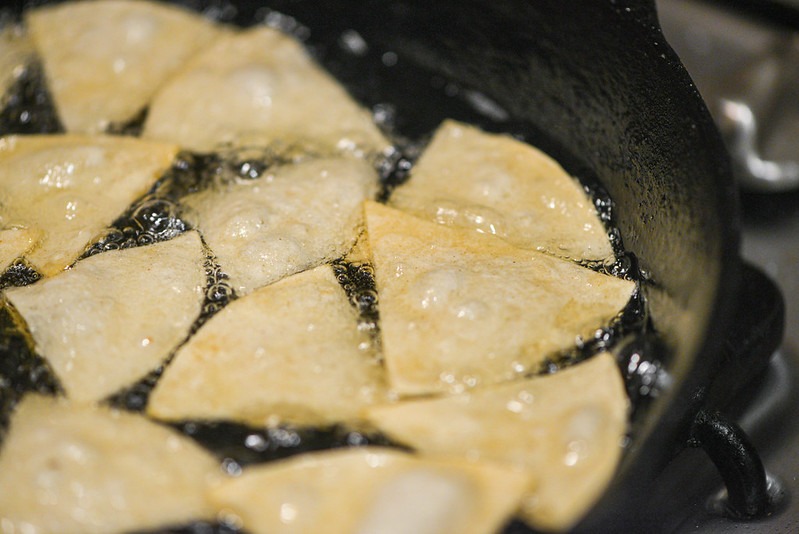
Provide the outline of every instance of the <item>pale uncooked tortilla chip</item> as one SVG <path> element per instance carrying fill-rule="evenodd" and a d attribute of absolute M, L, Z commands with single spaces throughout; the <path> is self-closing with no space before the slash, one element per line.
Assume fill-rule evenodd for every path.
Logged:
<path fill-rule="evenodd" d="M 0 139 L 0 228 L 18 227 L 41 233 L 41 241 L 25 258 L 44 275 L 52 275 L 66 268 L 78 258 L 92 238 L 109 225 L 135 200 L 147 192 L 170 164 L 178 150 L 177 146 L 124 137 L 69 135 L 38 135 L 34 136 L 13 136 Z"/>
<path fill-rule="evenodd" d="M 369 447 L 308 454 L 265 466 L 246 469 L 242 475 L 211 490 L 211 501 L 240 518 L 245 529 L 254 534 L 302 534 L 316 532 L 335 534 L 483 534 L 499 531 L 517 505 L 528 480 L 524 474 L 486 464 L 477 465 L 433 459 L 421 459 L 401 452 Z"/>
<path fill-rule="evenodd" d="M 276 140 L 284 143 L 301 143 L 326 153 L 336 152 L 381 153 L 390 146 L 373 122 L 370 113 L 359 106 L 333 78 L 314 63 L 297 40 L 274 29 L 261 26 L 221 38 L 194 59 L 162 88 L 152 102 L 143 133 L 145 137 L 178 143 L 185 148 L 201 152 L 214 151 L 222 144 L 266 146 Z"/>
<path fill-rule="evenodd" d="M 123 123 L 137 115 L 147 104 L 160 85 L 193 55 L 221 33 L 211 21 L 181 8 L 152 2 L 115 0 L 103 0 L 92 2 L 68 2 L 27 11 L 26 23 L 43 64 L 48 85 L 61 121 L 68 132 L 101 133 L 113 123 Z"/>
<path fill-rule="evenodd" d="M 205 496 L 205 488 L 219 476 L 219 464 L 192 441 L 165 427 L 151 422 L 141 416 L 97 407 L 72 405 L 64 400 L 30 395 L 19 404 L 0 453 L 0 531 L 13 533 L 106 534 L 113 532 L 142 531 L 205 519 L 212 520 L 215 513 Z"/>
<path fill-rule="evenodd" d="M 9 267 L 12 262 L 35 246 L 39 239 L 40 233 L 34 230 L 26 228 L 10 228 L 6 229 L 0 229 L 0 275 Z"/>
<path fill-rule="evenodd" d="M 529 472 L 532 481 L 521 512 L 527 522 L 541 530 L 566 530 L 580 520 L 602 493 L 613 475 L 621 455 L 629 405 L 621 375 L 612 357 L 606 352 L 590 360 L 553 374 L 480 389 L 460 395 L 426 400 L 403 401 L 393 405 L 378 406 L 369 411 L 369 419 L 390 437 L 423 453 L 454 456 L 477 461 L 487 460 Z"/>
<path fill-rule="evenodd" d="M 374 202 L 367 202 L 365 209 L 368 235 L 378 292 L 384 355 L 391 388 L 401 395 L 420 394 L 444 391 L 459 392 L 469 387 L 516 378 L 538 368 L 544 359 L 554 352 L 574 347 L 577 336 L 587 337 L 606 324 L 624 308 L 635 288 L 633 283 L 589 270 L 574 263 L 542 253 L 515 248 L 495 237 L 425 221 Z"/>
<path fill-rule="evenodd" d="M 485 133 L 472 126 L 447 120 L 441 126 L 412 171 L 410 180 L 393 191 L 389 202 L 393 206 L 441 224 L 471 228 L 479 232 L 497 235 L 517 247 L 541 251 L 576 260 L 603 260 L 614 255 L 605 229 L 592 202 L 578 181 L 566 173 L 557 162 L 539 150 L 509 136 Z"/>
<path fill-rule="evenodd" d="M 0 29 L 0 109 L 5 103 L 3 98 L 14 82 L 22 76 L 34 56 L 34 50 L 29 38 L 20 26 L 10 25 Z"/>
<path fill-rule="evenodd" d="M 365 406 L 386 399 L 382 367 L 376 358 L 368 335 L 357 329 L 357 313 L 334 276 L 331 266 L 323 265 L 313 270 L 298 274 L 256 291 L 231 303 L 208 322 L 181 348 L 152 393 L 147 408 L 149 414 L 159 419 L 216 419 L 240 421 L 260 426 L 286 422 L 317 425 L 356 420 Z"/>
<path fill-rule="evenodd" d="M 286 276 L 343 256 L 353 245 L 362 226 L 361 202 L 377 193 L 377 177 L 373 168 L 362 160 L 337 158 L 314 160 L 283 166 L 256 179 L 221 186 L 186 197 L 183 201 L 191 210 L 186 216 L 201 232 L 224 270 L 230 277 L 230 285 L 240 293 L 245 293 Z"/>
<path fill-rule="evenodd" d="M 132 383 L 160 364 L 188 334 L 189 328 L 201 311 L 205 287 L 204 250 L 196 232 L 190 232 L 173 240 L 141 247 L 106 252 L 81 260 L 69 271 L 24 287 L 7 289 L 7 297 L 26 321 L 38 352 L 50 363 L 69 397 L 76 401 L 98 401 Z"/>

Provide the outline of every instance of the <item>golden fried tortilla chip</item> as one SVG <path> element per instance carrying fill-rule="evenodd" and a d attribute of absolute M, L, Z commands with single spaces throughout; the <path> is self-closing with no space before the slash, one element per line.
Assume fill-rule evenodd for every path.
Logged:
<path fill-rule="evenodd" d="M 3 532 L 56 532 L 64 534 L 105 534 L 111 532 L 147 531 L 198 520 L 214 520 L 214 510 L 204 495 L 205 487 L 220 473 L 217 461 L 191 440 L 164 426 L 152 423 L 140 415 L 85 405 L 74 405 L 63 400 L 32 395 L 25 398 L 17 408 L 0 452 L 0 514 Z"/>
<path fill-rule="evenodd" d="M 377 203 L 368 202 L 365 208 L 368 237 L 380 300 L 379 307 L 384 355 L 391 387 L 402 396 L 446 391 L 458 392 L 470 387 L 513 379 L 537 369 L 547 356 L 574 346 L 578 336 L 587 337 L 606 324 L 624 308 L 635 288 L 634 283 L 595 272 L 568 261 L 537 252 L 515 248 L 495 237 L 425 221 Z"/>
<path fill-rule="evenodd" d="M 469 228 L 483 233 L 496 235 L 514 246 L 540 251 L 575 260 L 603 260 L 614 255 L 605 229 L 592 202 L 578 181 L 566 173 L 558 163 L 536 148 L 505 135 L 490 134 L 468 125 L 448 120 L 443 123 L 411 172 L 411 179 L 392 192 L 390 205 L 416 215 L 445 225 Z"/>
<path fill-rule="evenodd" d="M 284 422 L 323 425 L 356 420 L 365 406 L 386 399 L 383 370 L 376 358 L 370 337 L 358 329 L 357 313 L 334 276 L 331 266 L 324 265 L 312 270 L 291 276 L 234 301 L 210 320 L 181 348 L 152 393 L 147 408 L 149 414 L 160 419 L 217 419 L 238 421 L 260 426 Z"/>
<path fill-rule="evenodd" d="M 486 464 L 475 465 L 436 459 L 419 458 L 398 451 L 369 447 L 323 452 L 302 455 L 289 460 L 246 469 L 242 475 L 213 489 L 210 497 L 217 505 L 241 518 L 243 527 L 254 534 L 325 532 L 329 534 L 481 534 L 497 532 L 516 507 L 528 480 L 524 474 Z"/>
<path fill-rule="evenodd" d="M 159 365 L 185 337 L 201 310 L 205 289 L 204 249 L 197 233 L 193 231 L 168 241 L 135 248 L 104 252 L 78 262 L 71 270 L 28 286 L 7 289 L 6 296 L 26 321 L 38 352 L 50 363 L 69 397 L 77 401 L 98 401 L 131 384 Z"/>

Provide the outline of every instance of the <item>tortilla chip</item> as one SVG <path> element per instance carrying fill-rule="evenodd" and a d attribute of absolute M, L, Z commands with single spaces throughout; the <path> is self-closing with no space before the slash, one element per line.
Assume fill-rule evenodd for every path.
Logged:
<path fill-rule="evenodd" d="M 365 209 L 368 235 L 378 291 L 384 356 L 391 388 L 401 395 L 421 394 L 445 391 L 458 393 L 469 387 L 517 378 L 537 369 L 547 356 L 574 346 L 577 336 L 587 337 L 606 324 L 627 304 L 636 286 L 631 282 L 598 273 L 553 256 L 515 248 L 494 237 L 428 222 L 373 202 L 367 202 Z"/>
<path fill-rule="evenodd" d="M 433 139 L 411 172 L 410 180 L 395 190 L 390 197 L 390 205 L 426 219 L 450 226 L 458 226 L 497 236 L 517 247 L 540 251 L 575 260 L 603 260 L 614 255 L 604 227 L 593 204 L 578 181 L 566 173 L 557 162 L 539 150 L 507 135 L 488 134 L 472 126 L 447 119 L 437 131 Z"/>
<path fill-rule="evenodd" d="M 0 451 L 0 514 L 3 532 L 57 532 L 61 534 L 87 534 L 146 530 L 202 519 L 213 520 L 214 514 L 204 495 L 204 490 L 219 471 L 218 463 L 192 441 L 163 426 L 155 424 L 138 415 L 85 405 L 77 406 L 63 400 L 30 395 L 19 404 L 11 423 L 11 430 Z"/>
<path fill-rule="evenodd" d="M 205 287 L 204 251 L 197 232 L 190 232 L 172 240 L 141 247 L 106 252 L 81 260 L 69 271 L 24 287 L 8 289 L 5 295 L 27 322 L 38 352 L 50 363 L 69 397 L 76 401 L 98 401 L 129 385 L 160 364 L 187 335 L 190 327 L 201 311 Z"/>
<path fill-rule="evenodd" d="M 592 359 L 553 374 L 480 389 L 465 394 L 440 398 L 400 402 L 393 405 L 376 406 L 368 411 L 370 421 L 390 437 L 423 453 L 461 457 L 465 460 L 497 462 L 509 468 L 529 472 L 532 479 L 521 513 L 534 529 L 565 531 L 582 518 L 602 493 L 613 476 L 622 451 L 621 443 L 625 434 L 629 403 L 618 367 L 610 354 L 602 353 Z"/>
<path fill-rule="evenodd" d="M 208 322 L 181 348 L 152 393 L 147 407 L 149 415 L 166 420 L 204 419 L 232 420 L 261 426 L 286 422 L 321 425 L 356 420 L 365 406 L 386 399 L 382 368 L 376 358 L 368 335 L 357 328 L 357 313 L 333 275 L 331 266 L 323 265 L 313 270 L 292 276 L 256 291 L 231 303 Z"/>
<path fill-rule="evenodd" d="M 113 123 L 123 123 L 135 117 L 147 104 L 162 83 L 200 49 L 206 46 L 221 33 L 213 22 L 182 8 L 153 2 L 113 0 L 90 2 L 69 2 L 33 9 L 27 13 L 26 22 L 43 64 L 48 84 L 61 120 L 68 132 L 102 133 Z"/>
<path fill-rule="evenodd" d="M 201 232 L 224 270 L 230 277 L 230 284 L 238 292 L 243 294 L 284 277 L 341 257 L 352 247 L 362 226 L 361 202 L 377 193 L 377 176 L 371 166 L 360 160 L 336 158 L 312 160 L 294 165 L 283 166 L 258 178 L 211 189 L 186 197 L 182 202 L 194 211 L 186 216 Z"/>
<path fill-rule="evenodd" d="M 373 122 L 369 112 L 359 107 L 335 80 L 312 61 L 300 43 L 291 37 L 271 28 L 260 26 L 218 39 L 161 89 L 151 105 L 143 133 L 145 137 L 178 143 L 185 148 L 201 152 L 215 151 L 222 144 L 265 146 L 277 140 L 287 144 L 306 144 L 327 154 L 335 152 L 380 153 L 390 146 Z"/>
<path fill-rule="evenodd" d="M 43 275 L 50 276 L 66 268 L 78 258 L 92 238 L 109 225 L 135 200 L 146 193 L 171 163 L 177 151 L 177 146 L 124 137 L 67 135 L 34 135 L 0 138 L 0 228 L 20 227 L 41 233 L 41 241 L 26 257 Z"/>
<path fill-rule="evenodd" d="M 514 509 L 528 480 L 523 474 L 489 465 L 471 465 L 440 460 L 417 458 L 397 451 L 368 447 L 331 451 L 302 455 L 286 461 L 248 469 L 240 477 L 228 481 L 211 492 L 212 501 L 241 518 L 243 527 L 254 534 L 325 532 L 331 534 L 372 533 L 399 534 L 482 534 L 499 531 Z"/>

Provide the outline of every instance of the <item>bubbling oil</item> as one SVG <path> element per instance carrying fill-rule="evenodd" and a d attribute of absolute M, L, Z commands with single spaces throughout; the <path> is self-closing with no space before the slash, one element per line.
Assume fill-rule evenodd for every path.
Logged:
<path fill-rule="evenodd" d="M 12 262 L 10 266 L 0 276 L 0 292 L 8 287 L 19 287 L 31 284 L 42 278 L 42 275 L 28 262 L 23 258 L 18 258 Z"/>
<path fill-rule="evenodd" d="M 380 354 L 381 341 L 379 325 L 378 292 L 377 293 L 373 267 L 367 263 L 351 263 L 344 259 L 333 261 L 332 266 L 339 283 L 347 295 L 351 305 L 358 311 L 358 329 L 369 334 L 370 339 L 378 354 Z"/>
<path fill-rule="evenodd" d="M 229 469 L 233 470 L 250 465 L 268 462 L 289 457 L 300 453 L 334 448 L 355 447 L 370 445 L 403 448 L 378 432 L 362 429 L 358 430 L 341 425 L 334 425 L 322 427 L 303 427 L 287 424 L 264 428 L 255 428 L 244 424 L 226 421 L 185 421 L 170 424 L 177 430 L 195 440 L 218 456 L 222 460 L 228 459 Z"/>
<path fill-rule="evenodd" d="M 9 89 L 5 95 L 0 95 L 0 136 L 15 134 L 46 134 L 63 133 L 64 129 L 57 114 L 52 98 L 45 82 L 42 66 L 38 61 L 34 61 L 25 67 L 23 72 Z"/>
<path fill-rule="evenodd" d="M 81 259 L 106 251 L 123 249 L 150 244 L 171 239 L 185 232 L 190 227 L 181 219 L 182 207 L 178 204 L 164 198 L 148 195 L 138 201 L 132 206 L 107 229 L 88 246 Z"/>

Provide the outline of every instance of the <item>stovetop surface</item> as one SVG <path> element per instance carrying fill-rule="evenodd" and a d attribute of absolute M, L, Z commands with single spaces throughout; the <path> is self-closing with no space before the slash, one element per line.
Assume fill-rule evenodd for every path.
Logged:
<path fill-rule="evenodd" d="M 773 356 L 766 376 L 748 392 L 754 397 L 737 419 L 761 454 L 766 470 L 782 488 L 782 501 L 770 516 L 759 520 L 737 522 L 712 512 L 714 497 L 723 486 L 720 476 L 701 450 L 687 450 L 670 465 L 658 482 L 653 500 L 661 513 L 653 522 L 653 532 L 686 533 L 799 533 L 799 190 L 776 193 L 742 192 L 741 197 L 743 233 L 742 256 L 770 276 L 781 289 L 786 305 L 786 326 L 783 344 Z M 658 0 L 658 7 L 665 36 L 683 61 L 724 133 L 721 99 L 736 99 L 751 105 L 760 127 L 754 147 L 765 161 L 799 162 L 799 74 L 799 31 L 765 24 L 718 9 L 719 3 L 705 4 L 692 0 Z M 738 177 L 745 185 L 746 177 Z"/>

